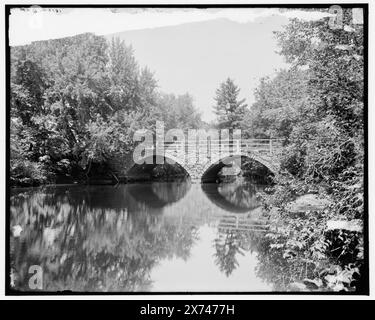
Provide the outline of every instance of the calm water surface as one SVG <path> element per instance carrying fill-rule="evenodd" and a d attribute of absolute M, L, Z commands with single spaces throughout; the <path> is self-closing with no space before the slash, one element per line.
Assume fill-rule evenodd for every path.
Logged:
<path fill-rule="evenodd" d="M 181 291 L 273 291 L 272 277 L 267 270 L 267 256 L 261 255 L 259 251 L 268 229 L 268 219 L 262 215 L 255 193 L 262 190 L 261 186 L 240 182 L 220 184 L 191 184 L 187 181 L 177 182 L 159 182 L 110 186 L 91 186 L 71 185 L 13 189 L 11 199 L 11 226 L 22 230 L 20 234 L 11 237 L 11 267 L 13 288 L 20 290 L 29 290 L 30 265 L 40 265 L 43 271 L 43 290 L 50 291 L 64 290 L 81 291 Z"/>

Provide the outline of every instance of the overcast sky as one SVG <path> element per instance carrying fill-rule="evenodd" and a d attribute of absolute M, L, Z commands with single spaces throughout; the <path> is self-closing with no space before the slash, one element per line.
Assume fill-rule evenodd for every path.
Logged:
<path fill-rule="evenodd" d="M 241 89 L 241 98 L 246 98 L 248 105 L 254 101 L 253 92 L 261 77 L 274 74 L 276 70 L 287 66 L 276 52 L 277 46 L 273 31 L 281 30 L 291 16 L 306 19 L 316 19 L 323 17 L 321 13 L 298 11 L 281 11 L 277 9 L 170 9 L 95 9 L 79 8 L 48 11 L 37 8 L 26 11 L 13 8 L 9 21 L 9 31 L 10 45 L 22 45 L 33 41 L 53 39 L 89 32 L 101 35 L 117 34 L 133 47 L 137 61 L 143 66 L 147 65 L 154 72 L 162 91 L 179 94 L 188 92 L 194 97 L 196 106 L 202 113 L 204 119 L 208 121 L 213 119 L 212 107 L 215 90 L 227 77 L 232 77 Z"/>

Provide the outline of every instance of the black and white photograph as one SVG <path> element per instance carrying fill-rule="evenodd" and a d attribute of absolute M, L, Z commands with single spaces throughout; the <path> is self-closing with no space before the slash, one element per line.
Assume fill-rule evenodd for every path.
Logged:
<path fill-rule="evenodd" d="M 5 286 L 7 295 L 114 294 L 210 294 L 360 295 L 369 295 L 368 131 L 368 4 L 364 3 L 197 5 L 71 5 L 62 4 L 5 6 L 6 31 L 6 151 L 6 232 Z"/>

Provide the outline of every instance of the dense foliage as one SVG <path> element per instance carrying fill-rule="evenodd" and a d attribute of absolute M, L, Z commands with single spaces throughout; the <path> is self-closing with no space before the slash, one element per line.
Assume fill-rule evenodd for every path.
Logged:
<path fill-rule="evenodd" d="M 361 233 L 348 230 L 326 231 L 326 222 L 330 220 L 361 221 L 364 217 L 363 187 L 364 183 L 364 88 L 363 25 L 352 23 L 350 10 L 344 10 L 343 28 L 329 28 L 328 18 L 316 21 L 302 21 L 295 18 L 285 27 L 284 31 L 276 33 L 282 54 L 291 65 L 290 69 L 280 71 L 273 79 L 267 78 L 262 80 L 256 94 L 256 100 L 246 115 L 242 125 L 248 136 L 257 137 L 276 137 L 285 139 L 285 146 L 282 161 L 282 174 L 275 177 L 276 184 L 272 195 L 264 198 L 267 209 L 277 208 L 273 215 L 280 224 L 277 229 L 279 233 L 268 235 L 269 246 L 264 246 L 268 257 L 273 247 L 280 256 L 276 259 L 285 259 L 289 261 L 288 265 L 299 264 L 312 264 L 316 277 L 320 279 L 319 272 L 326 276 L 328 266 L 338 266 L 330 279 L 331 283 L 324 281 L 315 286 L 338 290 L 354 290 L 351 275 L 357 274 L 363 266 L 363 241 Z M 328 199 L 331 204 L 325 208 L 324 212 L 311 212 L 305 217 L 291 218 L 287 204 L 305 193 L 319 193 L 320 197 Z"/>
<path fill-rule="evenodd" d="M 91 34 L 84 34 L 73 37 L 33 43 L 29 45 L 11 48 L 11 178 L 13 184 L 38 184 L 53 180 L 62 176 L 85 177 L 95 165 L 110 168 L 109 164 L 110 160 L 131 152 L 133 148 L 133 131 L 142 128 L 152 129 L 156 120 L 164 120 L 166 127 L 188 127 L 200 125 L 200 115 L 195 109 L 192 99 L 188 94 L 180 96 L 167 95 L 157 91 L 157 83 L 152 73 L 146 68 L 139 68 L 131 48 L 115 38 L 109 43 L 102 37 Z"/>

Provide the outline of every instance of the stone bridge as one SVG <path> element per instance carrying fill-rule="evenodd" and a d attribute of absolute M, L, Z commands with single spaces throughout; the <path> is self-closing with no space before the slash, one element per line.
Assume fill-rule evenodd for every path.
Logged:
<path fill-rule="evenodd" d="M 239 165 L 242 158 L 251 159 L 260 163 L 269 169 L 272 173 L 276 173 L 279 169 L 279 156 L 282 146 L 282 141 L 278 139 L 240 139 L 228 141 L 218 140 L 196 141 L 193 142 L 189 141 L 185 142 L 177 141 L 168 143 L 164 142 L 162 150 L 164 150 L 162 154 L 157 150 L 161 150 L 152 145 L 148 154 L 137 160 L 137 163 L 149 163 L 142 167 L 137 173 L 133 172 L 133 174 L 139 174 L 140 170 L 152 170 L 156 165 L 156 157 L 163 157 L 167 163 L 177 163 L 187 172 L 190 177 L 192 182 L 211 181 L 215 181 L 220 170 L 224 167 L 229 171 L 235 167 L 235 164 Z"/>

